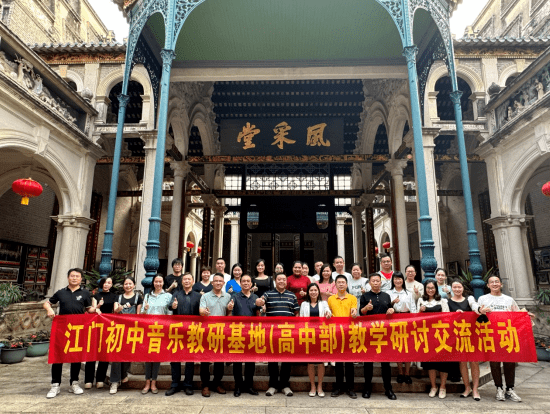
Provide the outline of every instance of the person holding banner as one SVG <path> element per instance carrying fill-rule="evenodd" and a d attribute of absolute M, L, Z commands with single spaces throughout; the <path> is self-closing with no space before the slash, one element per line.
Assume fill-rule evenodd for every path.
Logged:
<path fill-rule="evenodd" d="M 388 292 L 392 301 L 391 303 L 396 313 L 417 313 L 416 304 L 414 298 L 414 294 L 407 291 L 405 287 L 405 279 L 403 275 L 400 271 L 395 271 L 392 276 L 392 281 L 391 290 Z M 398 375 L 395 381 L 400 384 L 405 383 L 411 385 L 413 380 L 410 376 L 410 362 L 401 363 L 397 361 Z M 403 364 L 405 368 L 405 372 L 403 375 Z"/>
<path fill-rule="evenodd" d="M 143 303 L 143 300 L 139 293 L 135 292 L 135 282 L 134 278 L 130 276 L 125 276 L 123 283 L 124 294 L 120 295 L 114 305 L 114 313 L 133 314 L 139 314 Z M 119 383 L 124 384 L 128 382 L 128 374 L 131 364 L 130 362 L 113 362 L 111 365 L 110 380 L 110 394 L 117 394 Z"/>
<path fill-rule="evenodd" d="M 494 312 L 520 312 L 519 306 L 512 297 L 502 294 L 502 283 L 499 275 L 493 275 L 488 278 L 487 284 L 491 292 L 478 298 L 479 311 L 487 313 Z M 492 376 L 497 389 L 495 397 L 497 401 L 502 401 L 509 399 L 514 402 L 520 402 L 523 400 L 514 392 L 516 363 L 512 362 L 502 362 L 503 370 L 506 383 L 506 391 L 504 391 L 502 377 L 501 362 L 491 361 L 490 366 Z"/>
<path fill-rule="evenodd" d="M 175 292 L 170 303 L 170 307 L 174 315 L 199 315 L 200 302 L 202 297 L 202 294 L 193 289 L 193 276 L 188 272 L 183 275 L 182 282 L 183 290 Z M 170 362 L 172 381 L 171 386 L 165 393 L 166 396 L 171 396 L 183 389 L 186 395 L 193 395 L 194 362 L 185 362 L 184 380 L 181 384 L 181 362 Z M 209 268 L 205 274 L 209 276 Z"/>
<path fill-rule="evenodd" d="M 267 292 L 255 302 L 258 307 L 266 306 L 266 317 L 274 316 L 293 317 L 297 315 L 299 311 L 299 305 L 295 294 L 286 289 L 287 283 L 287 277 L 282 273 L 278 273 L 275 278 L 276 288 Z M 281 388 L 285 396 L 293 396 L 293 392 L 290 388 L 290 376 L 292 363 L 282 361 L 280 369 L 278 362 L 268 362 L 269 384 L 266 392 L 266 396 L 272 396 Z"/>
<path fill-rule="evenodd" d="M 300 317 L 324 317 L 328 318 L 332 315 L 329 307 L 327 303 L 321 299 L 319 286 L 315 283 L 312 283 L 307 287 L 307 291 L 305 299 L 300 308 Z M 310 380 L 311 388 L 309 395 L 311 397 L 317 395 L 320 397 L 324 397 L 325 395 L 322 388 L 325 371 L 325 367 L 323 363 L 316 364 L 312 363 L 308 363 L 308 375 Z M 318 375 L 318 384 L 316 388 L 315 384 L 315 365 L 317 365 Z"/>
<path fill-rule="evenodd" d="M 369 276 L 370 291 L 363 294 L 360 303 L 361 315 L 390 315 L 394 313 L 393 303 L 389 294 L 381 290 L 383 276 L 378 273 L 371 273 Z M 391 400 L 396 400 L 396 396 L 392 390 L 391 379 L 391 368 L 389 362 L 381 362 L 383 384 L 385 389 L 385 395 Z M 364 362 L 364 373 L 365 383 L 362 398 L 370 398 L 372 390 L 373 362 Z"/>
<path fill-rule="evenodd" d="M 142 309 L 142 313 L 150 315 L 168 315 L 172 313 L 169 307 L 173 295 L 164 291 L 163 287 L 165 283 L 163 275 L 158 272 L 153 279 L 153 283 L 154 291 L 145 295 Z M 157 379 L 160 368 L 160 362 L 145 362 L 145 385 L 142 390 L 142 394 L 147 394 L 150 390 L 153 394 L 157 394 L 158 390 L 156 386 Z"/>
<path fill-rule="evenodd" d="M 337 294 L 330 296 L 328 300 L 328 304 L 331 312 L 334 317 L 356 317 L 358 308 L 356 297 L 347 292 L 347 282 L 348 278 L 340 273 L 336 278 L 335 282 L 337 290 Z M 336 381 L 330 397 L 337 397 L 346 392 L 353 399 L 357 398 L 354 388 L 354 366 L 352 362 L 339 362 L 335 364 L 335 371 Z M 346 382 L 344 383 L 344 369 Z"/>
<path fill-rule="evenodd" d="M 453 293 L 452 297 L 448 301 L 450 312 L 467 312 L 486 313 L 484 308 L 483 312 L 479 312 L 479 306 L 476 302 L 473 296 L 468 296 L 466 299 L 463 295 L 464 291 L 464 286 L 462 280 L 456 279 L 451 282 L 451 289 Z M 480 401 L 480 396 L 478 391 L 480 372 L 478 361 L 469 361 L 472 374 L 473 391 L 470 384 L 468 369 L 468 362 L 464 361 L 460 361 L 460 371 L 465 387 L 465 392 L 459 396 L 462 398 L 467 398 L 473 392 L 473 397 L 475 401 Z"/>
<path fill-rule="evenodd" d="M 224 281 L 224 273 L 215 273 L 212 282 L 213 287 L 212 291 L 204 294 L 201 298 L 199 312 L 201 316 L 225 316 L 229 313 L 228 306 L 231 300 L 231 295 L 223 291 Z M 210 362 L 201 362 L 200 370 L 200 374 L 202 385 L 202 397 L 210 397 L 210 389 L 215 389 L 218 394 L 226 394 L 226 390 L 221 386 L 221 382 L 224 372 L 224 362 L 215 362 L 213 370 L 213 380 L 210 381 Z"/>
<path fill-rule="evenodd" d="M 251 292 L 252 282 L 250 275 L 244 274 L 241 278 L 241 291 L 233 294 L 231 300 L 227 306 L 231 316 L 240 316 L 249 317 L 256 316 L 261 308 L 256 305 L 257 295 Z M 253 388 L 253 380 L 255 369 L 255 362 L 245 362 L 245 374 L 243 382 L 242 362 L 233 362 L 233 374 L 235 382 L 234 396 L 239 398 L 242 392 L 247 392 L 248 394 L 256 396 L 260 394 Z"/>
<path fill-rule="evenodd" d="M 105 277 L 100 279 L 98 286 L 101 291 L 95 294 L 92 298 L 92 306 L 97 309 L 97 314 L 108 313 L 106 314 L 113 313 L 114 304 L 118 295 L 112 292 L 113 282 L 111 277 Z M 99 389 L 103 388 L 108 367 L 110 362 L 99 361 L 97 367 L 97 373 L 95 368 L 96 362 L 94 361 L 88 361 L 85 366 L 85 388 L 88 389 L 92 388 L 95 373 L 96 384 L 96 388 Z"/>
<path fill-rule="evenodd" d="M 78 268 L 74 268 L 69 270 L 67 274 L 68 282 L 68 286 L 55 292 L 49 300 L 44 303 L 43 307 L 47 312 L 47 316 L 52 319 L 55 317 L 55 313 L 51 305 L 59 304 L 59 315 L 93 313 L 97 311 L 92 305 L 91 295 L 89 291 L 81 288 L 83 270 Z M 60 386 L 62 375 L 62 371 L 63 363 L 52 364 L 51 373 L 52 377 L 50 390 L 47 394 L 47 398 L 55 398 L 60 392 Z M 81 366 L 80 362 L 71 363 L 70 374 L 70 383 L 69 392 L 79 395 L 83 394 L 83 390 L 78 383 Z"/>
<path fill-rule="evenodd" d="M 440 379 L 439 398 L 442 399 L 446 397 L 446 383 L 449 372 L 453 372 L 456 364 L 451 362 L 422 362 L 422 368 L 428 371 L 431 384 L 431 389 L 428 396 L 431 398 L 435 397 L 438 392 L 438 389 L 436 383 L 437 371 L 440 371 Z M 419 312 L 449 312 L 448 304 L 446 299 L 442 299 L 438 292 L 437 283 L 434 279 L 429 279 L 425 284 L 425 293 L 418 301 L 417 305 Z"/>
<path fill-rule="evenodd" d="M 202 295 L 211 291 L 213 287 L 211 281 L 210 283 L 211 268 L 208 266 L 206 266 L 201 269 L 201 280 L 193 285 L 192 289 Z"/>

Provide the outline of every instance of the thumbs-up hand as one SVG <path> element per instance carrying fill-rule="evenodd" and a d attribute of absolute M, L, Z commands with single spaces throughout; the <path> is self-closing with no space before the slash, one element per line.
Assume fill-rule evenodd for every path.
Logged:
<path fill-rule="evenodd" d="M 177 288 L 178 285 L 176 281 L 173 281 L 173 282 L 170 287 L 170 289 L 174 289 Z"/>
<path fill-rule="evenodd" d="M 398 297 L 396 297 L 393 302 L 395 304 L 400 302 L 400 298 Z"/>
<path fill-rule="evenodd" d="M 210 311 L 208 307 L 206 308 L 205 309 L 204 316 L 210 316 Z"/>
<path fill-rule="evenodd" d="M 361 292 L 363 295 L 366 291 L 364 287 L 361 287 Z"/>
<path fill-rule="evenodd" d="M 228 303 L 227 308 L 228 310 L 232 311 L 234 308 L 234 301 L 232 298 L 231 301 Z"/>
<path fill-rule="evenodd" d="M 204 290 L 201 289 L 200 294 L 203 295 L 204 295 Z"/>
<path fill-rule="evenodd" d="M 306 294 L 302 288 L 299 293 L 300 293 L 300 296 L 304 297 Z"/>
<path fill-rule="evenodd" d="M 352 308 L 351 309 L 351 315 L 353 318 L 357 317 L 357 309 L 358 308 L 354 307 Z"/>
<path fill-rule="evenodd" d="M 104 300 L 105 299 L 101 298 L 98 304 L 99 308 L 100 307 L 104 305 Z"/>
<path fill-rule="evenodd" d="M 175 309 L 173 310 L 177 309 L 178 303 L 177 298 L 174 298 L 172 305 L 172 309 Z"/>
<path fill-rule="evenodd" d="M 414 286 L 413 290 L 414 288 L 414 292 L 417 296 L 419 293 L 419 291 L 417 286 Z"/>
<path fill-rule="evenodd" d="M 228 293 L 233 293 L 233 289 L 231 286 L 228 290 Z"/>
<path fill-rule="evenodd" d="M 372 300 L 370 300 L 366 307 L 369 309 L 367 310 L 372 310 L 373 308 Z"/>
<path fill-rule="evenodd" d="M 254 292 L 256 292 L 258 289 L 256 282 L 251 290 Z"/>
<path fill-rule="evenodd" d="M 144 308 L 146 312 L 149 308 L 149 306 L 148 302 L 144 302 Z"/>

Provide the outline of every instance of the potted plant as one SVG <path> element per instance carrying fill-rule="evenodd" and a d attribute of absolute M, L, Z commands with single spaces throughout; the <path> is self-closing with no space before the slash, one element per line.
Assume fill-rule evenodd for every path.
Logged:
<path fill-rule="evenodd" d="M 536 302 L 541 305 L 550 305 L 550 289 L 540 289 L 535 298 Z"/>
<path fill-rule="evenodd" d="M 14 338 L 9 335 L 8 340 L 2 341 L 3 345 L 2 352 L 0 355 L 0 359 L 2 363 L 7 364 L 19 363 L 23 360 L 26 355 L 28 344 L 23 338 Z"/>
<path fill-rule="evenodd" d="M 462 270 L 462 275 L 458 275 L 458 277 L 464 285 L 465 289 L 465 294 L 473 295 L 473 290 L 471 286 L 471 282 L 473 281 L 473 277 L 472 273 L 468 270 L 466 271 Z M 482 276 L 482 280 L 486 283 L 489 278 L 493 273 L 493 268 L 491 268 Z M 488 290 L 486 286 L 485 289 L 485 293 L 488 293 Z"/>
<path fill-rule="evenodd" d="M 46 331 L 40 331 L 29 335 L 25 340 L 29 345 L 27 351 L 26 356 L 30 357 L 34 357 L 43 356 L 47 354 L 49 349 L 50 336 L 50 332 Z"/>
<path fill-rule="evenodd" d="M 537 356 L 539 361 L 550 361 L 550 337 L 539 336 L 535 336 L 535 341 Z"/>
<path fill-rule="evenodd" d="M 22 292 L 19 286 L 15 284 L 9 283 L 0 283 L 0 316 L 3 317 L 4 309 L 8 307 L 11 303 L 16 303 L 22 300 L 23 296 Z"/>

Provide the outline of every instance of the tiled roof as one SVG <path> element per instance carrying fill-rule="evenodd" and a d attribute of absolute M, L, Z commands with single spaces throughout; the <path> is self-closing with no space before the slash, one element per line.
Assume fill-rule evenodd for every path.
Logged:
<path fill-rule="evenodd" d="M 27 44 L 31 49 L 37 53 L 51 53 L 68 52 L 72 53 L 85 52 L 113 52 L 117 51 L 122 52 L 126 52 L 126 44 L 113 42 L 111 43 L 106 43 L 102 42 L 98 43 L 91 42 L 93 43 L 57 43 Z"/>
<path fill-rule="evenodd" d="M 532 44 L 550 44 L 550 36 L 542 37 L 535 37 L 528 36 L 524 37 L 494 37 L 490 38 L 482 37 L 469 37 L 457 39 L 453 40 L 455 45 L 466 46 L 466 45 L 479 46 L 493 45 L 508 46 Z"/>

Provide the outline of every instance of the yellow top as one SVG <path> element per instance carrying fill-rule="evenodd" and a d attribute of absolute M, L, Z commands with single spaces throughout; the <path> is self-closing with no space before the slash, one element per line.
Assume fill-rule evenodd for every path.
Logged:
<path fill-rule="evenodd" d="M 357 309 L 357 298 L 353 295 L 347 293 L 345 297 L 341 298 L 336 294 L 329 297 L 328 302 L 329 307 L 334 317 L 347 317 L 351 316 L 351 309 L 353 308 Z"/>

